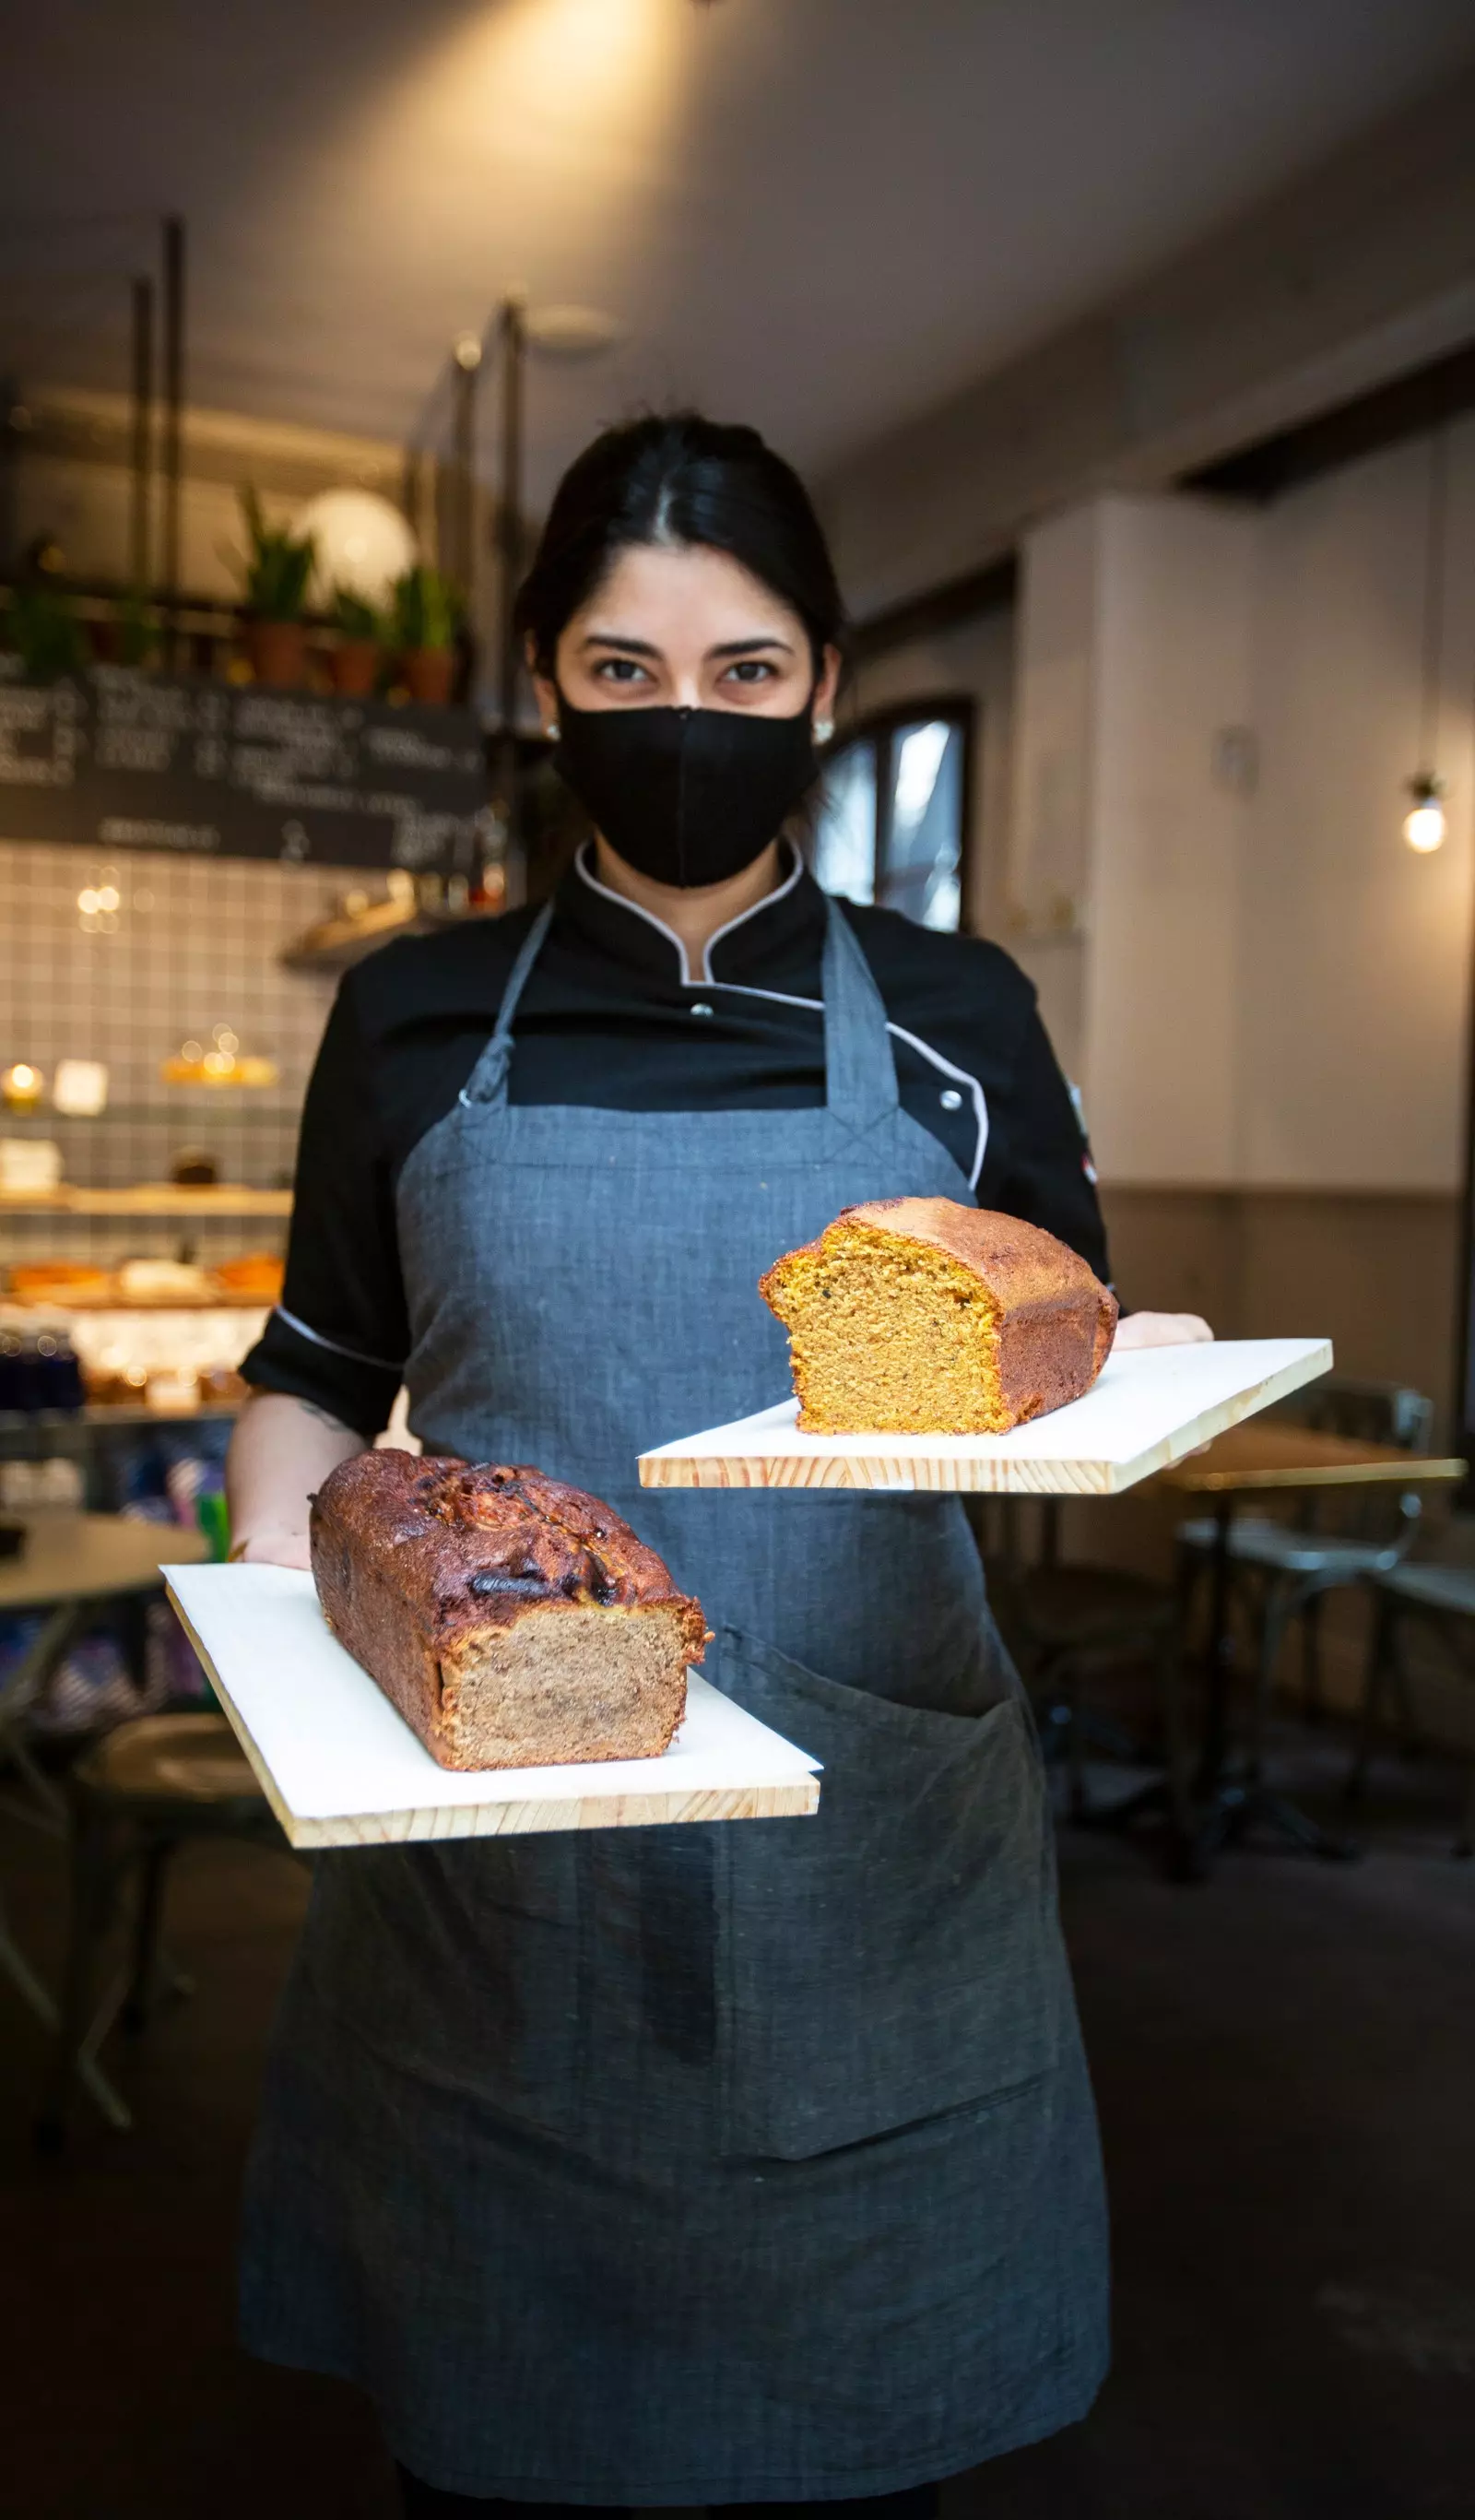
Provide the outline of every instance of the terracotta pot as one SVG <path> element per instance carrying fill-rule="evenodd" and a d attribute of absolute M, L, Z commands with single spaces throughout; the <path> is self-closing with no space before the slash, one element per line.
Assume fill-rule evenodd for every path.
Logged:
<path fill-rule="evenodd" d="M 337 694 L 347 697 L 370 697 L 375 691 L 380 663 L 380 650 L 378 642 L 372 639 L 343 640 L 331 652 L 329 662 L 333 688 Z"/>
<path fill-rule="evenodd" d="M 401 660 L 405 681 L 414 699 L 427 704 L 444 705 L 450 701 L 456 662 L 454 652 L 448 649 L 422 649 L 406 651 Z"/>
<path fill-rule="evenodd" d="M 246 647 L 255 682 L 280 688 L 304 687 L 307 682 L 308 640 L 306 626 L 299 621 L 250 620 L 246 627 Z"/>

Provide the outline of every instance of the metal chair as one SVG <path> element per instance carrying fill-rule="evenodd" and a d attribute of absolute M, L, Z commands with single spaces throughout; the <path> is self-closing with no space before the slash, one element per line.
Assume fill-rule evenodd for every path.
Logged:
<path fill-rule="evenodd" d="M 1414 1747 L 1407 1667 L 1403 1655 L 1404 1632 L 1408 1621 L 1416 1621 L 1436 1638 L 1462 1678 L 1475 1683 L 1475 1568 L 1419 1562 L 1401 1564 L 1370 1578 L 1374 1608 L 1356 1748 L 1344 1790 L 1349 1800 L 1363 1796 L 1386 1696 L 1390 1688 L 1396 1693 L 1405 1748 Z M 1471 1761 L 1460 1831 L 1453 1852 L 1459 1859 L 1475 1856 L 1475 1761 Z"/>
<path fill-rule="evenodd" d="M 1030 1694 L 1047 1760 L 1064 1765 L 1069 1816 L 1079 1823 L 1121 1825 L 1147 1809 L 1165 1808 L 1177 1839 L 1185 1840 L 1189 1823 L 1188 1766 L 1181 1673 L 1182 1601 L 1172 1589 L 1126 1569 L 1059 1560 L 1058 1503 L 1040 1500 L 1040 1554 L 1027 1563 L 1021 1546 L 1017 1500 L 989 1500 L 998 1510 L 974 1515 L 995 1616 Z M 1084 1702 L 1091 1681 L 1112 1670 L 1144 1663 L 1153 1671 L 1165 1753 L 1161 1762 L 1119 1724 Z M 1094 1748 L 1119 1761 L 1163 1771 L 1138 1791 L 1103 1807 L 1092 1804 L 1085 1777 L 1086 1754 Z"/>
<path fill-rule="evenodd" d="M 1302 1639 L 1302 1709 L 1310 1721 L 1322 1713 L 1319 1611 L 1328 1593 L 1391 1573 L 1401 1565 L 1413 1542 L 1422 1508 L 1418 1491 L 1355 1485 L 1308 1492 L 1283 1517 L 1238 1515 L 1228 1537 L 1232 1579 L 1251 1596 L 1248 1607 L 1258 1629 L 1256 1688 L 1250 1769 L 1255 1773 L 1276 1667 L 1287 1631 L 1299 1620 Z M 1319 1432 L 1395 1446 L 1412 1456 L 1428 1449 L 1434 1406 L 1426 1396 L 1396 1383 L 1330 1374 L 1275 1414 Z M 1204 1517 L 1182 1525 L 1177 1534 L 1187 1595 L 1215 1546 L 1216 1524 Z"/>
<path fill-rule="evenodd" d="M 35 2130 L 42 2149 L 61 2149 L 80 2081 L 119 2012 L 127 2029 L 143 2030 L 164 1983 L 176 1995 L 191 1992 L 189 1982 L 161 1958 L 159 1937 L 168 1869 L 177 1848 L 191 1837 L 227 1836 L 282 1847 L 286 1840 L 226 1719 L 206 1713 L 136 1718 L 99 1739 L 74 1763 L 67 1779 L 70 1824 L 70 1907 L 67 1948 L 51 2067 Z M 101 1997 L 96 1992 L 103 1950 L 113 1929 L 130 1911 L 130 1954 Z M 110 2088 L 110 2121 L 122 2132 L 132 2126 L 131 2114 Z"/>

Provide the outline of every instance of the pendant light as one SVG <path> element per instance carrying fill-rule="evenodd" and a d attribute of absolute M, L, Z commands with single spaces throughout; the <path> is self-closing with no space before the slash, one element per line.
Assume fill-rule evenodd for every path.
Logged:
<path fill-rule="evenodd" d="M 1446 838 L 1445 785 L 1433 766 L 1437 756 L 1442 659 L 1448 459 L 1448 433 L 1442 429 L 1431 435 L 1429 451 L 1420 716 L 1420 757 L 1424 766 L 1405 784 L 1412 805 L 1403 821 L 1403 837 L 1409 848 L 1420 855 L 1435 852 Z"/>

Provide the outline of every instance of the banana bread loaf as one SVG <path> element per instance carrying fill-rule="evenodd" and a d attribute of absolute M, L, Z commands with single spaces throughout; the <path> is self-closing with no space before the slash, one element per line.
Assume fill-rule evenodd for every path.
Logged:
<path fill-rule="evenodd" d="M 335 1468 L 312 1503 L 311 1564 L 327 1622 L 445 1768 L 477 1769 L 654 1757 L 666 1750 L 685 1713 L 687 1665 L 702 1661 L 706 1631 L 700 1604 L 677 1592 L 662 1560 L 605 1504 L 529 1467 L 480 1465 L 385 1449 L 358 1455 Z"/>
<path fill-rule="evenodd" d="M 1115 1298 L 1076 1254 L 1051 1235 L 1013 1218 L 938 1198 L 897 1198 L 847 1208 L 818 1238 L 778 1260 L 760 1282 L 760 1292 L 789 1332 L 800 1426 L 822 1432 L 1000 1433 L 1081 1396 L 1096 1378 L 1110 1347 L 1118 1313 Z"/>

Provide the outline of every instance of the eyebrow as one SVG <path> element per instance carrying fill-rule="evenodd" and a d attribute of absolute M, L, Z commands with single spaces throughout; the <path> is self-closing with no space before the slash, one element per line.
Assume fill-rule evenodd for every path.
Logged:
<path fill-rule="evenodd" d="M 653 643 L 618 633 L 596 630 L 587 634 L 579 643 L 582 649 L 598 646 L 617 649 L 623 652 L 643 657 L 658 658 L 662 652 Z M 787 654 L 794 652 L 790 643 L 775 635 L 764 634 L 721 643 L 706 652 L 713 657 L 732 658 L 766 650 L 778 650 Z"/>

